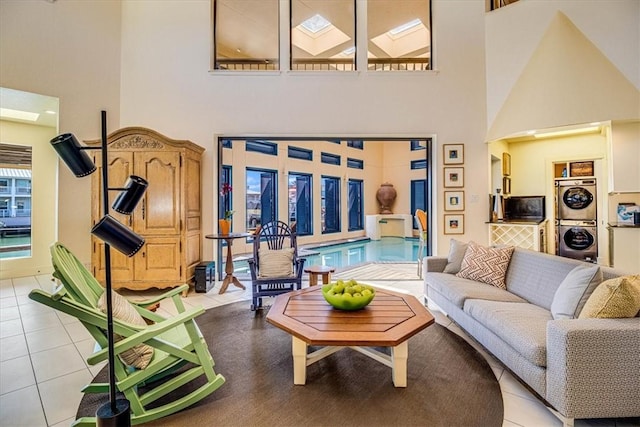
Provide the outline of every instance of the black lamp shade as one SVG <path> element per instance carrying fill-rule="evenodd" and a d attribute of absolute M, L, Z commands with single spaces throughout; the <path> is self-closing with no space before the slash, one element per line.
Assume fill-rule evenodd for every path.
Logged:
<path fill-rule="evenodd" d="M 76 177 L 83 177 L 93 173 L 97 168 L 87 153 L 82 149 L 80 144 L 73 134 L 69 133 L 65 133 L 53 138 L 50 142 L 53 148 L 55 149 L 59 156 Z"/>
<path fill-rule="evenodd" d="M 95 236 L 99 238 L 120 252 L 129 257 L 133 256 L 141 249 L 145 242 L 144 238 L 140 236 L 122 224 L 110 215 L 105 215 L 93 228 L 91 232 Z"/>
<path fill-rule="evenodd" d="M 135 175 L 131 175 L 127 181 L 125 188 L 116 198 L 112 206 L 113 209 L 118 212 L 126 215 L 130 215 L 143 196 L 148 185 L 148 182 L 144 179 Z"/>

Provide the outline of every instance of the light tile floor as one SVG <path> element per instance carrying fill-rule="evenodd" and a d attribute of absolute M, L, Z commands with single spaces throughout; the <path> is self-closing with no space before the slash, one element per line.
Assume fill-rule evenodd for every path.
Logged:
<path fill-rule="evenodd" d="M 93 350 L 94 343 L 91 337 L 76 319 L 32 301 L 28 297 L 28 293 L 36 287 L 50 292 L 54 285 L 49 275 L 0 280 L 0 427 L 69 426 L 74 420 L 74 416 L 82 396 L 80 390 L 104 365 L 90 366 L 85 363 L 86 358 Z M 563 425 L 499 363 L 445 316 L 435 311 L 436 321 L 463 337 L 487 359 L 497 378 L 502 389 L 504 404 L 504 427 L 554 427 Z M 190 293 L 184 302 L 189 306 L 201 305 L 207 309 L 234 302 L 250 299 L 250 291 L 232 287 L 224 294 L 218 295 L 219 283 L 207 293 Z M 423 294 L 422 280 L 393 282 L 389 281 L 380 282 L 367 281 L 376 285 L 410 292 L 422 300 Z M 638 425 L 630 421 L 610 420 L 576 420 L 576 426 L 623 427 Z M 171 314 L 172 304 L 161 304 L 160 313 Z"/>

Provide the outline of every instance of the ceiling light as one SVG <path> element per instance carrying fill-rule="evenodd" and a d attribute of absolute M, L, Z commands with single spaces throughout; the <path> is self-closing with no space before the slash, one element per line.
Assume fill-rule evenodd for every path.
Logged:
<path fill-rule="evenodd" d="M 50 110 L 46 110 L 45 112 L 46 114 L 55 115 L 56 113 L 56 111 Z"/>
<path fill-rule="evenodd" d="M 0 117 L 20 120 L 31 121 L 35 122 L 39 118 L 39 114 L 37 113 L 30 112 L 5 108 L 0 108 Z"/>
<path fill-rule="evenodd" d="M 353 54 L 356 50 L 356 48 L 355 47 L 351 47 L 347 49 L 343 50 L 345 51 L 340 52 L 345 55 L 349 55 Z"/>
<path fill-rule="evenodd" d="M 592 122 L 588 125 L 593 126 L 597 126 L 601 124 L 601 122 Z"/>
<path fill-rule="evenodd" d="M 534 130 L 530 130 L 525 133 L 528 135 L 535 135 L 536 133 L 536 131 Z"/>
<path fill-rule="evenodd" d="M 388 31 L 389 34 L 394 36 L 399 34 L 410 29 L 422 24 L 422 21 L 417 18 L 413 20 L 401 25 L 394 28 Z"/>
<path fill-rule="evenodd" d="M 564 136 L 575 135 L 593 132 L 599 130 L 599 126 L 593 126 L 589 127 L 575 129 L 572 129 L 556 131 L 540 133 L 536 133 L 533 137 L 540 138 L 547 138 L 551 137 Z"/>
<path fill-rule="evenodd" d="M 320 15 L 317 14 L 299 24 L 308 31 L 315 34 L 332 25 L 329 21 Z"/>

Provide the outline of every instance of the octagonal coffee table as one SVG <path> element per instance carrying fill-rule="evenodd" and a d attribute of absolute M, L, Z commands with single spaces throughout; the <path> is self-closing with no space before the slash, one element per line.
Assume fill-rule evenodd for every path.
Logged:
<path fill-rule="evenodd" d="M 392 368 L 392 378 L 395 387 L 407 387 L 407 379 L 408 339 L 433 323 L 434 319 L 430 312 L 412 295 L 376 288 L 376 295 L 373 301 L 363 309 L 355 311 L 344 311 L 335 309 L 326 302 L 321 292 L 321 288 L 315 286 L 277 296 L 266 317 L 268 322 L 290 334 L 292 338 L 292 346 L 294 377 L 294 384 L 303 386 L 306 382 L 306 367 L 344 348 L 348 347 Z M 371 347 L 391 347 L 390 356 Z M 308 345 L 325 347 L 308 354 Z"/>

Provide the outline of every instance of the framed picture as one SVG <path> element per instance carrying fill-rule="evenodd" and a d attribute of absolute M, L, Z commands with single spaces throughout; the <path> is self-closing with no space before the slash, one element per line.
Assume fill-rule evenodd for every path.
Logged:
<path fill-rule="evenodd" d="M 511 192 L 511 178 L 507 177 L 503 177 L 503 194 L 505 195 L 509 195 Z"/>
<path fill-rule="evenodd" d="M 503 175 L 506 176 L 510 176 L 511 174 L 511 158 L 510 154 L 505 152 L 502 156 L 502 167 Z"/>
<path fill-rule="evenodd" d="M 444 199 L 445 197 L 444 210 L 447 211 L 464 211 L 464 191 L 444 191 Z"/>
<path fill-rule="evenodd" d="M 464 214 L 445 214 L 444 217 L 445 224 L 444 225 L 444 234 L 464 234 Z"/>
<path fill-rule="evenodd" d="M 454 188 L 458 187 L 459 188 L 464 187 L 464 167 L 444 167 L 444 187 L 449 188 Z"/>
<path fill-rule="evenodd" d="M 443 164 L 464 164 L 464 144 L 443 144 Z"/>

